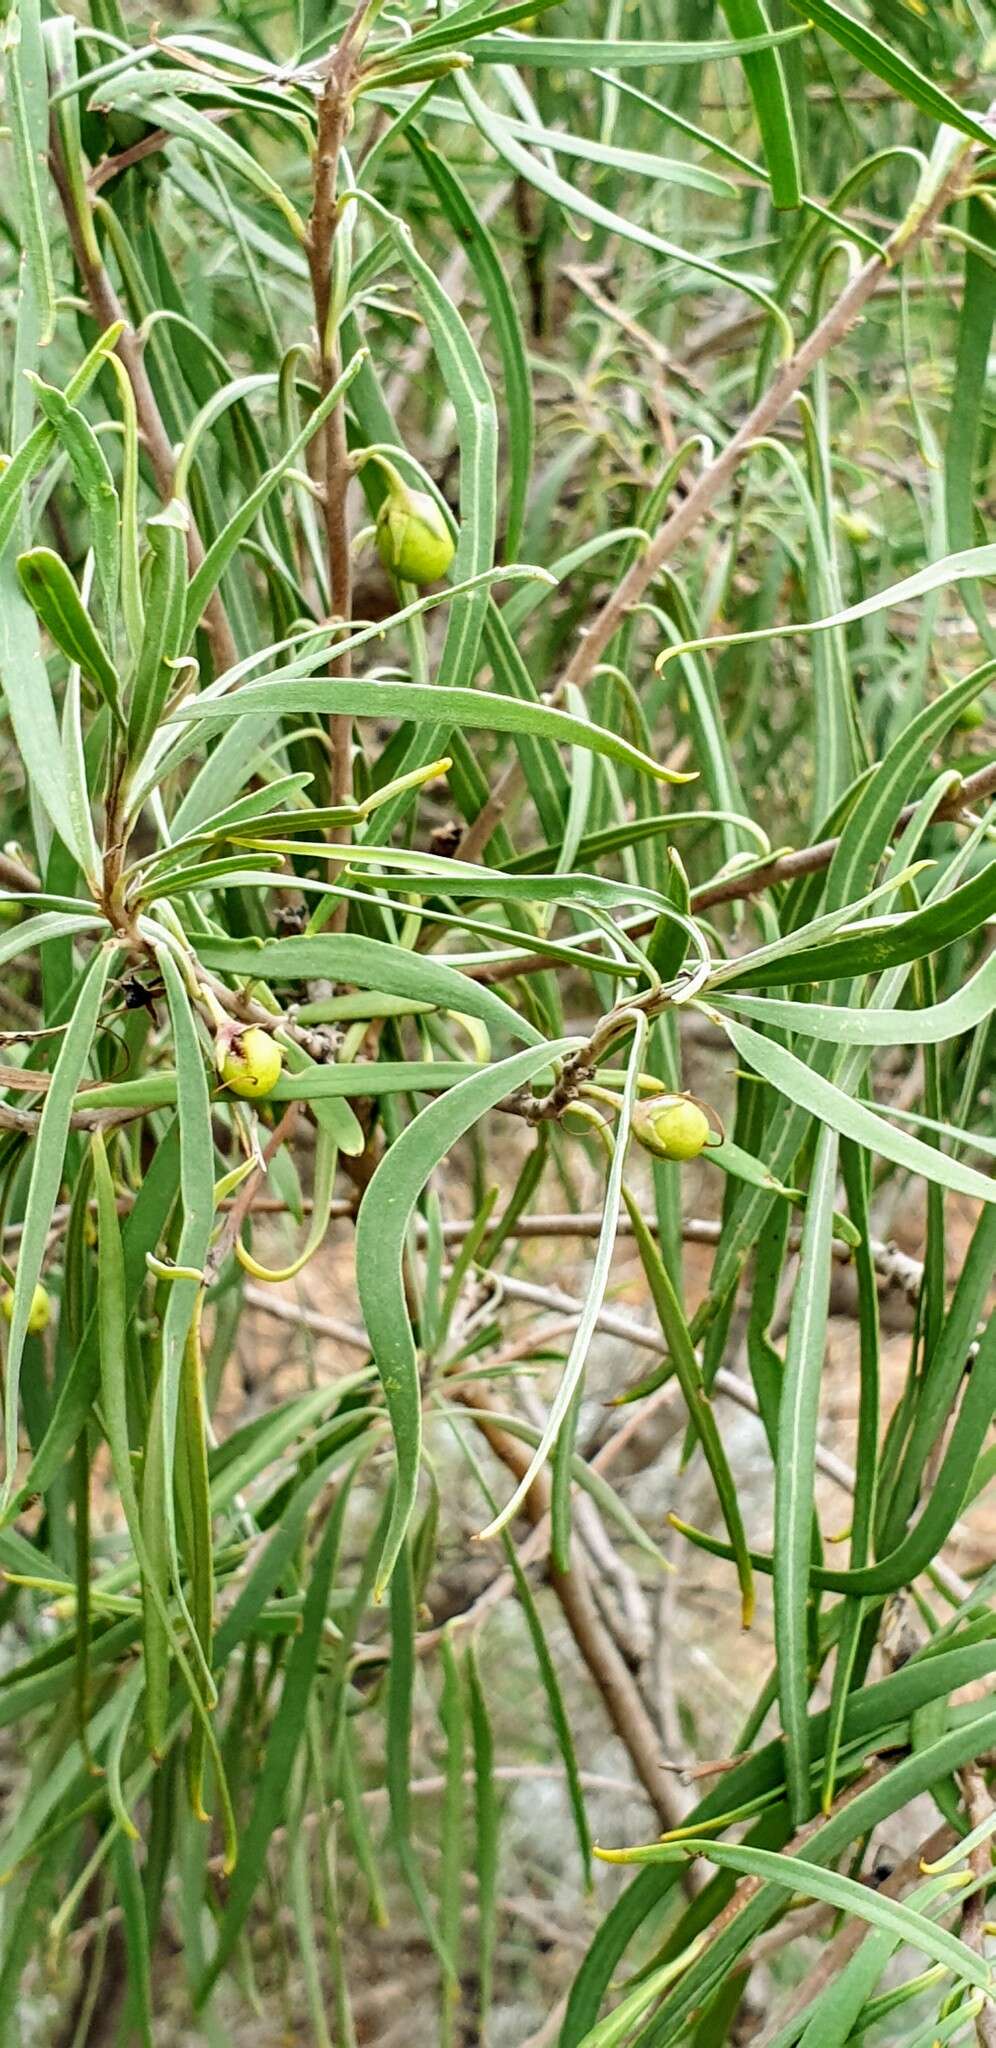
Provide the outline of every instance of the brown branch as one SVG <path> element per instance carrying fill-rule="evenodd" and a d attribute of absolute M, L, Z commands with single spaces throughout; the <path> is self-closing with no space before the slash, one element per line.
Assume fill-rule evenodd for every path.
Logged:
<path fill-rule="evenodd" d="M 600 1210 L 576 1212 L 551 1213 L 517 1217 L 508 1227 L 506 1235 L 516 1240 L 554 1238 L 591 1239 L 600 1235 L 604 1220 Z M 891 1242 L 872 1239 L 869 1244 L 878 1278 L 888 1287 L 895 1287 L 915 1306 L 923 1276 L 923 1263 Z M 719 1244 L 723 1227 L 719 1219 L 687 1217 L 681 1221 L 682 1242 L 711 1246 Z M 473 1221 L 447 1218 L 440 1225 L 443 1244 L 462 1243 L 474 1227 Z M 844 1266 L 852 1262 L 853 1248 L 836 1237 L 832 1242 L 833 1259 Z M 635 1233 L 631 1219 L 624 1215 L 617 1220 L 616 1238 L 629 1238 Z M 787 1249 L 798 1251 L 802 1230 L 794 1225 L 789 1234 Z M 649 1214 L 642 1219 L 652 1235 L 659 1235 L 659 1219 Z M 416 1240 L 420 1245 L 426 1241 L 427 1227 L 422 1220 L 416 1226 Z M 499 1216 L 494 1227 L 500 1230 L 503 1221 Z"/>
<path fill-rule="evenodd" d="M 597 1610 L 590 1584 L 578 1554 L 572 1554 L 571 1569 L 565 1574 L 549 1563 L 550 1582 L 580 1653 L 598 1689 L 615 1731 L 627 1750 L 636 1773 L 665 1829 L 681 1826 L 685 1811 L 679 1788 L 670 1779 L 661 1755 L 660 1739 L 641 1698 L 636 1683 Z M 459 1400 L 481 1418 L 481 1426 L 494 1451 L 518 1482 L 530 1464 L 530 1449 L 506 1434 L 498 1425 L 486 1419 L 492 1404 L 480 1385 L 466 1384 L 454 1390 Z M 545 1474 L 538 1476 L 524 1504 L 529 1519 L 536 1525 L 549 1512 L 550 1481 Z M 701 1888 L 702 1876 L 689 1870 L 690 1890 Z"/>
<path fill-rule="evenodd" d="M 581 689 L 591 680 L 611 640 L 660 572 L 715 503 L 756 441 L 766 435 L 824 357 L 847 336 L 866 304 L 898 262 L 922 244 L 963 184 L 966 164 L 975 152 L 967 146 L 923 213 L 899 225 L 881 253 L 864 264 L 826 315 L 780 368 L 768 388 L 717 457 L 657 531 L 647 548 L 638 556 L 584 634 L 547 701 L 559 703 L 570 684 Z M 464 836 L 460 854 L 469 861 L 478 858 L 509 807 L 525 786 L 524 772 L 518 759 L 509 766 Z"/>
<path fill-rule="evenodd" d="M 731 875 L 692 891 L 692 904 L 695 909 L 708 909 L 728 901 L 741 900 L 777 883 L 788 882 L 821 870 L 830 865 L 839 843 L 834 837 L 797 851 L 782 855 L 743 875 Z M 932 823 L 957 822 L 972 805 L 996 793 L 996 763 L 996 758 L 961 782 L 941 800 L 933 814 Z M 916 804 L 909 804 L 900 812 L 895 824 L 893 836 L 899 833 L 915 814 Z"/>
<path fill-rule="evenodd" d="M 334 245 L 342 214 L 337 189 L 340 154 L 352 120 L 352 95 L 367 3 L 362 0 L 329 60 L 319 105 L 312 213 L 309 221 L 307 251 L 315 313 L 320 391 L 325 398 L 341 374 L 341 356 L 333 295 Z M 348 623 L 352 614 L 352 564 L 347 506 L 348 489 L 351 478 L 344 406 L 341 402 L 330 413 L 322 431 L 319 458 L 322 475 L 321 502 L 325 532 L 330 617 Z M 349 715 L 332 713 L 329 723 L 331 762 L 329 802 L 334 806 L 345 804 L 351 797 L 353 721 Z M 346 653 L 331 657 L 327 673 L 332 680 L 351 674 L 351 656 Z M 334 929 L 344 927 L 349 905 L 344 901 L 337 905 L 330 921 Z M 329 834 L 333 843 L 346 843 L 350 829 L 338 826 Z"/>
<path fill-rule="evenodd" d="M 163 151 L 175 138 L 170 130 L 160 128 L 151 130 L 134 144 L 115 153 L 106 155 L 93 167 L 87 179 L 87 191 L 95 197 L 105 185 L 137 163 Z M 219 124 L 232 118 L 237 109 L 222 107 L 201 109 L 204 118 Z"/>
<path fill-rule="evenodd" d="M 291 1102 L 278 1120 L 256 1165 L 240 1188 L 227 1213 L 224 1224 L 206 1262 L 205 1269 L 205 1282 L 208 1286 L 215 1280 L 238 1238 L 243 1224 L 256 1207 L 256 1199 L 265 1180 L 268 1167 L 284 1143 L 288 1143 L 289 1149 L 301 1106 L 298 1102 Z"/>
<path fill-rule="evenodd" d="M 746 900 L 765 889 L 829 868 L 839 843 L 839 837 L 831 837 L 801 849 L 782 854 L 749 869 L 720 878 L 691 890 L 691 910 L 702 911 L 728 902 Z M 996 758 L 963 780 L 940 801 L 930 823 L 958 822 L 971 807 L 996 793 Z M 468 969 L 473 978 L 491 985 L 549 969 L 549 956 L 537 954 L 514 959 L 503 959 Z M 654 918 L 650 915 L 625 926 L 628 935 L 637 936 L 653 928 Z M 917 805 L 910 803 L 898 814 L 892 834 L 897 836 L 914 815 Z"/>
<path fill-rule="evenodd" d="M 12 891 L 20 893 L 38 893 L 41 888 L 40 882 L 34 873 L 10 852 L 0 852 L 0 885 Z"/>
<path fill-rule="evenodd" d="M 771 2021 L 755 2044 L 755 2048 L 768 2048 L 783 2032 L 789 2023 L 799 2017 L 829 1985 L 835 1982 L 847 1962 L 860 1946 L 869 1931 L 868 1923 L 852 1916 L 806 1972 L 802 1983 L 793 1990 L 785 2004 L 778 2007 Z M 898 1865 L 878 1888 L 883 1896 L 898 1900 L 919 1877 L 921 1861 L 934 1862 L 947 1853 L 956 1839 L 954 1829 L 943 1823 L 931 1837 Z"/>

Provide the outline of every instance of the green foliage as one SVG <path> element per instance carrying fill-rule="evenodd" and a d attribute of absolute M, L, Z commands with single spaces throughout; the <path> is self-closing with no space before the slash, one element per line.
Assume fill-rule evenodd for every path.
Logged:
<path fill-rule="evenodd" d="M 388 1918 L 428 1969 L 441 2048 L 510 2041 L 516 2013 L 558 2001 L 505 1939 L 506 1773 L 554 1778 L 568 1844 L 530 1842 L 569 1889 L 588 1949 L 562 1976 L 561 2048 L 720 2048 L 747 2040 L 759 1966 L 769 1971 L 766 2048 L 996 2038 L 991 1917 L 996 1647 L 990 1572 L 958 1573 L 949 1547 L 964 1519 L 991 1512 L 996 1371 L 992 928 L 996 907 L 991 499 L 994 156 L 981 82 L 996 42 L 989 0 L 632 0 L 470 0 L 446 10 L 230 6 L 158 25 L 102 0 L 78 16 L 15 0 L 4 9 L 0 313 L 5 341 L 0 499 L 0 918 L 0 1255 L 4 1470 L 0 1495 L 0 1723 L 19 1745 L 0 1825 L 0 2040 L 235 2042 L 249 2016 L 343 2048 L 374 2036 L 355 2007 Z M 656 1681 L 612 1604 L 621 1582 L 641 1613 L 670 1562 L 708 1559 L 741 1730 L 704 1798 L 661 1768 L 678 1728 L 709 1755 L 698 1670 L 671 1672 L 677 1712 L 654 1719 Z M 853 1265 L 854 1511 L 843 1551 L 822 1499 L 834 1269 Z M 649 1512 L 611 1460 L 662 1391 L 684 1449 Z M 591 1716 L 606 1710 L 645 1814 L 641 1842 L 589 1810 Z M 888 1371 L 879 1296 L 898 1264 L 882 1238 L 900 1204 L 922 1234 L 903 1375 Z M 317 1350 L 288 1387 L 241 1405 L 257 1313 L 273 1305 Z M 606 1329 L 648 1350 L 592 1430 L 585 1397 Z M 738 1630 L 768 1625 L 774 1666 L 752 1696 Z M 818 1907 L 816 1975 L 791 1964 L 798 1908 Z M 875 1886 L 876 1829 L 908 1845 L 894 1886 Z M 535 1240 L 566 1242 L 567 1296 L 529 1256 Z M 642 1324 L 611 1303 L 627 1238 Z M 336 1314 L 267 1291 L 308 1271 Z M 918 1618 L 912 1648 L 889 1660 L 896 1599 Z M 731 1427 L 730 1395 L 757 1413 L 764 1456 Z M 704 1281 L 682 1245 L 712 1243 Z"/>

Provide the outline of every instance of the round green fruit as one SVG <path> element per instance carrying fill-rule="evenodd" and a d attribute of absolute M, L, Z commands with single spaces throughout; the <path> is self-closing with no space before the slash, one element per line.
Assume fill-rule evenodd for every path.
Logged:
<path fill-rule="evenodd" d="M 405 486 L 392 485 L 382 503 L 377 517 L 375 535 L 377 550 L 384 567 L 399 579 L 420 586 L 430 585 L 441 580 L 449 568 L 455 554 L 455 544 L 441 509 L 429 494 L 410 490 Z"/>
<path fill-rule="evenodd" d="M 698 1103 L 685 1096 L 671 1095 L 652 1099 L 640 1105 L 633 1116 L 633 1134 L 642 1145 L 658 1157 L 672 1161 L 685 1162 L 696 1158 L 708 1144 L 712 1131 L 708 1116 Z"/>
<path fill-rule="evenodd" d="M 271 1093 L 280 1077 L 283 1061 L 281 1047 L 262 1027 L 253 1026 L 232 1035 L 220 1061 L 220 1073 L 223 1084 L 241 1098 L 265 1097 Z"/>
<path fill-rule="evenodd" d="M 51 1317 L 51 1300 L 43 1285 L 39 1284 L 34 1287 L 27 1320 L 27 1332 L 32 1335 L 40 1335 L 47 1327 Z M 8 1286 L 0 1297 L 0 1311 L 9 1323 L 13 1320 L 14 1300 L 14 1292 Z"/>

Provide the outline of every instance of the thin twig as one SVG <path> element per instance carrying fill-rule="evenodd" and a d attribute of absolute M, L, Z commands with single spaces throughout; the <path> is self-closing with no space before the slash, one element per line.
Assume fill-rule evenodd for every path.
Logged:
<path fill-rule="evenodd" d="M 5 888 L 20 893 L 35 893 L 40 891 L 41 883 L 32 871 L 23 863 L 7 851 L 2 851 L 0 855 L 0 882 Z"/>
<path fill-rule="evenodd" d="M 256 1200 L 270 1164 L 285 1142 L 289 1150 L 301 1107 L 300 1103 L 290 1102 L 269 1136 L 265 1148 L 231 1204 L 221 1230 L 205 1264 L 205 1284 L 210 1285 L 217 1277 L 225 1261 L 236 1244 L 243 1224 L 256 1207 Z"/>
<path fill-rule="evenodd" d="M 775 857 L 771 860 L 698 886 L 691 891 L 692 912 L 700 912 L 730 902 L 746 900 L 768 888 L 829 868 L 840 841 L 836 836 Z M 970 810 L 996 793 L 996 758 L 966 778 L 942 799 L 932 817 L 931 823 L 958 822 Z M 467 969 L 474 979 L 491 985 L 549 969 L 549 956 L 536 954 L 482 963 Z M 652 929 L 655 918 L 647 916 L 626 923 L 625 930 L 631 938 Z M 911 803 L 901 810 L 894 824 L 893 837 L 899 834 L 914 815 L 917 806 Z"/>
<path fill-rule="evenodd" d="M 754 444 L 766 435 L 821 361 L 850 331 L 866 304 L 897 263 L 925 242 L 964 181 L 966 162 L 974 152 L 967 147 L 920 216 L 899 226 L 881 253 L 867 260 L 820 322 L 780 368 L 768 388 L 714 460 L 656 532 L 648 547 L 640 553 L 583 635 L 550 696 L 552 704 L 561 701 L 569 687 L 584 688 L 595 673 L 612 639 L 659 573 L 715 503 Z M 467 860 L 477 859 L 511 804 L 526 784 L 519 760 L 510 765 L 464 836 L 460 853 Z"/>
<path fill-rule="evenodd" d="M 581 1655 L 601 1695 L 611 1721 L 624 1746 L 664 1828 L 680 1826 L 687 1807 L 680 1788 L 672 1782 L 662 1764 L 659 1737 L 624 1660 L 598 1612 L 586 1571 L 575 1549 L 569 1572 L 562 1572 L 550 1561 L 550 1582 Z M 518 1481 L 524 1476 L 531 1459 L 530 1450 L 488 1419 L 492 1405 L 487 1392 L 478 1385 L 465 1384 L 455 1391 L 462 1403 L 477 1414 L 492 1449 Z M 546 1473 L 539 1475 L 526 1498 L 525 1511 L 534 1524 L 544 1519 L 549 1509 L 550 1481 Z M 701 1874 L 688 1870 L 688 1889 L 701 1889 Z"/>
<path fill-rule="evenodd" d="M 769 2048 L 793 2020 L 807 2010 L 830 1984 L 836 1982 L 846 1963 L 859 1947 L 869 1932 L 869 1923 L 852 1915 L 833 1939 L 806 1971 L 802 1982 L 794 1988 L 784 2005 L 779 2006 L 769 2024 L 754 2044 L 754 2048 Z M 877 1888 L 880 1895 L 898 1900 L 919 1877 L 921 1863 L 936 1861 L 948 1852 L 956 1838 L 954 1829 L 943 1823 L 929 1839 L 903 1860 Z"/>
<path fill-rule="evenodd" d="M 245 1289 L 246 1302 L 278 1319 L 323 1335 L 369 1356 L 370 1342 L 363 1329 L 272 1294 L 268 1289 L 250 1285 Z M 500 1285 L 504 1294 L 573 1319 L 581 1314 L 582 1302 L 563 1291 L 504 1276 Z M 603 1307 L 598 1316 L 596 1328 L 662 1357 L 664 1347 L 659 1333 L 635 1318 Z M 721 1366 L 714 1381 L 715 1391 L 754 1415 L 759 1411 L 753 1386 Z M 850 1495 L 856 1484 L 854 1470 L 826 1446 L 817 1444 L 816 1469 Z M 940 1559 L 933 1566 L 938 1583 L 956 1602 L 965 1599 L 969 1590 L 966 1580 Z M 649 1402 L 636 1404 L 624 1428 L 632 1432 L 648 1418 Z M 615 1435 L 604 1450 L 619 1443 Z M 603 1453 L 595 1462 L 600 1469 Z"/>
<path fill-rule="evenodd" d="M 342 367 L 333 284 L 334 249 L 342 215 L 337 189 L 340 156 L 352 117 L 351 93 L 359 51 L 359 36 L 368 5 L 362 0 L 330 58 L 318 107 L 318 126 L 312 213 L 309 221 L 307 250 L 315 313 L 320 388 L 323 399 L 339 378 Z M 322 476 L 321 502 L 325 531 L 329 603 L 332 619 L 349 622 L 352 612 L 352 564 L 347 507 L 348 488 L 351 479 L 344 407 L 341 401 L 330 413 L 322 431 L 320 457 Z M 352 791 L 352 720 L 349 715 L 332 713 L 329 722 L 331 763 L 329 800 L 332 807 L 347 803 Z M 351 674 L 351 657 L 346 653 L 331 656 L 328 677 L 341 679 Z M 336 906 L 331 923 L 341 930 L 349 908 L 344 900 Z M 346 826 L 332 829 L 331 840 L 342 844 L 349 836 Z"/>

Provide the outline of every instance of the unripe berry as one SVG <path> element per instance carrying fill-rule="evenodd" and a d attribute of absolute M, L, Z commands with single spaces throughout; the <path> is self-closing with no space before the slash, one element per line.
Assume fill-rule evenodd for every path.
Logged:
<path fill-rule="evenodd" d="M 964 704 L 953 721 L 955 729 L 967 731 L 977 730 L 986 723 L 986 711 L 980 698 L 976 697 Z M 944 681 L 948 688 L 956 688 L 957 678 L 948 676 Z"/>
<path fill-rule="evenodd" d="M 876 529 L 869 520 L 860 514 L 849 513 L 838 509 L 835 513 L 835 521 L 841 532 L 854 544 L 858 546 L 865 544 L 875 537 Z"/>
<path fill-rule="evenodd" d="M 34 1287 L 27 1320 L 27 1332 L 32 1335 L 41 1334 L 48 1326 L 51 1316 L 51 1304 L 49 1296 L 43 1285 L 39 1284 Z M 12 1322 L 14 1305 L 14 1292 L 8 1286 L 0 1297 L 0 1311 L 8 1322 Z"/>
<path fill-rule="evenodd" d="M 281 1047 L 262 1027 L 251 1026 L 244 1029 L 229 1029 L 220 1037 L 218 1049 L 218 1066 L 223 1085 L 242 1098 L 264 1097 L 270 1094 L 280 1077 L 283 1061 Z"/>
<path fill-rule="evenodd" d="M 444 576 L 454 558 L 455 544 L 441 509 L 430 494 L 411 490 L 399 480 L 392 480 L 377 516 L 375 536 L 377 550 L 384 567 L 401 580 L 421 586 L 433 584 Z"/>
<path fill-rule="evenodd" d="M 698 1103 L 683 1095 L 666 1095 L 640 1104 L 633 1115 L 633 1133 L 640 1144 L 658 1157 L 674 1161 L 688 1161 L 697 1157 L 709 1142 L 712 1127 L 705 1112 Z"/>

